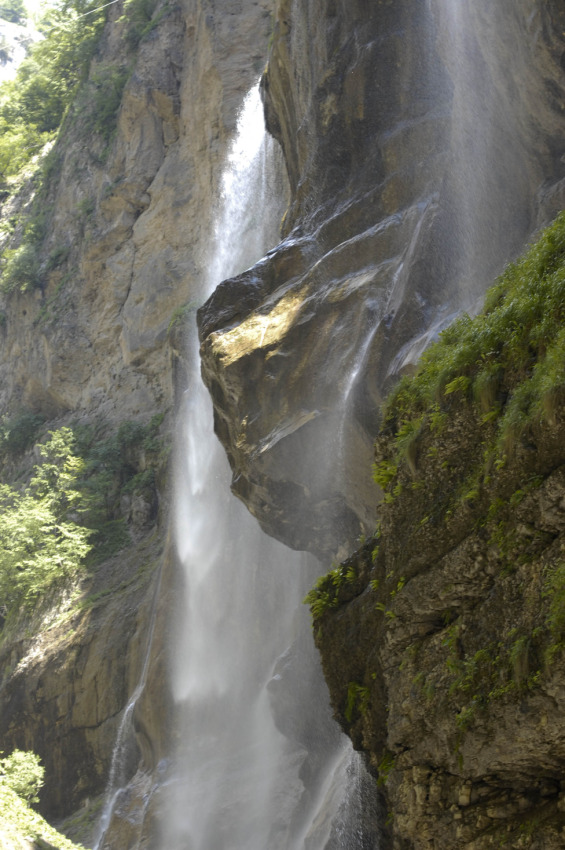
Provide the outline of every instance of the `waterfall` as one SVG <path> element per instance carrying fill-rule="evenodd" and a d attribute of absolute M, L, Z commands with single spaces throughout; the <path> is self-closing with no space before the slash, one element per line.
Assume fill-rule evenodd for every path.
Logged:
<path fill-rule="evenodd" d="M 438 48 L 444 60 L 452 85 L 450 159 L 446 170 L 444 208 L 452 222 L 445 248 L 453 254 L 451 295 L 458 309 L 475 310 L 486 289 L 508 260 L 521 249 L 531 229 L 533 216 L 531 192 L 528 176 L 532 168 L 531 153 L 534 148 L 531 118 L 523 96 L 514 80 L 523 78 L 523 70 L 534 58 L 525 54 L 527 47 L 514 31 L 514 18 L 498 4 L 485 0 L 469 3 L 462 0 L 428 0 L 437 26 Z M 501 49 L 503 31 L 507 32 L 508 50 Z"/>
<path fill-rule="evenodd" d="M 177 754 L 166 784 L 167 812 L 162 824 L 160 850 L 300 850 L 321 850 L 325 847 L 361 848 L 358 824 L 352 829 L 350 823 L 360 792 L 354 804 L 347 795 L 348 775 L 360 768 L 349 743 L 332 720 L 303 598 L 321 568 L 312 558 L 292 551 L 264 534 L 252 516 L 230 492 L 230 471 L 223 451 L 213 432 L 212 404 L 199 376 L 196 328 L 192 329 L 190 358 L 194 368 L 186 396 L 183 431 L 177 463 L 176 534 L 179 561 L 183 564 L 185 590 L 172 658 L 174 696 L 181 718 Z M 264 254 L 280 220 L 280 190 L 268 165 L 274 153 L 265 133 L 258 89 L 253 89 L 244 102 L 223 177 L 212 250 L 202 299 L 222 280 L 243 270 Z"/>

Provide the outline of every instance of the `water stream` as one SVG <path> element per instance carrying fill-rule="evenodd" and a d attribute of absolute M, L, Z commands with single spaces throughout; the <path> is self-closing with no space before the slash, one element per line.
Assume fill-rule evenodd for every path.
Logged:
<path fill-rule="evenodd" d="M 297 847 L 319 850 L 342 838 L 331 846 L 353 849 L 361 846 L 350 823 L 353 803 L 349 802 L 346 775 L 361 770 L 349 744 L 331 719 L 327 694 L 312 639 L 308 613 L 301 601 L 322 567 L 310 557 L 292 551 L 265 535 L 243 505 L 230 494 L 230 470 L 223 451 L 213 432 L 212 404 L 199 376 L 198 341 L 193 328 L 190 358 L 195 367 L 187 390 L 176 494 L 176 535 L 179 560 L 183 564 L 186 594 L 173 653 L 173 689 L 183 719 L 175 765 L 167 790 L 169 810 L 162 827 L 161 850 L 290 850 Z M 272 166 L 274 152 L 266 136 L 258 90 L 254 89 L 244 102 L 224 175 L 212 249 L 202 299 L 206 298 L 221 280 L 238 273 L 260 258 L 276 239 L 283 194 Z"/>

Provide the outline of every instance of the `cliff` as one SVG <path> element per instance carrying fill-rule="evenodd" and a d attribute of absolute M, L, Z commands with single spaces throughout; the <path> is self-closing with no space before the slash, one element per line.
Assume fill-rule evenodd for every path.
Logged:
<path fill-rule="evenodd" d="M 375 482 L 368 473 L 383 398 L 403 373 L 412 372 L 423 349 L 463 308 L 475 313 L 487 286 L 539 227 L 553 218 L 563 200 L 563 13 L 557 4 L 476 4 L 458 16 L 443 3 L 278 3 L 272 51 L 262 83 L 268 127 L 283 147 L 292 191 L 281 244 L 253 269 L 221 284 L 199 314 L 204 376 L 214 401 L 216 430 L 231 460 L 234 490 L 271 535 L 326 559 L 352 551 L 358 538 L 369 540 L 358 553 L 328 574 L 310 595 L 316 638 L 336 715 L 378 778 L 372 794 L 389 813 L 381 823 L 381 847 L 410 848 L 558 847 L 563 843 L 561 714 L 562 710 L 560 522 L 562 441 L 558 353 L 537 415 L 526 384 L 517 392 L 518 377 L 531 376 L 536 356 L 544 359 L 545 309 L 558 329 L 563 319 L 546 303 L 522 315 L 511 286 L 501 308 L 506 320 L 496 339 L 479 323 L 470 325 L 469 365 L 449 361 L 432 372 L 435 389 L 426 388 L 412 410 L 409 389 L 393 398 L 378 442 Z M 561 265 L 562 237 L 554 232 L 545 256 L 551 272 Z M 523 339 L 520 366 L 504 362 L 505 340 Z M 545 272 L 527 260 L 524 286 L 535 289 Z M 468 328 L 464 321 L 447 338 L 452 347 Z M 521 327 L 535 328 L 527 340 L 520 338 Z M 386 490 L 381 506 L 375 483 Z"/>
<path fill-rule="evenodd" d="M 86 465 L 86 492 L 105 499 L 104 516 L 95 518 L 94 555 L 65 588 L 54 588 L 32 613 L 28 609 L 6 620 L 3 599 L 0 644 L 0 735 L 5 753 L 16 747 L 37 751 L 46 767 L 46 784 L 41 794 L 41 811 L 58 820 L 81 807 L 79 839 L 91 842 L 122 716 L 140 679 L 150 641 L 154 641 L 150 696 L 139 704 L 135 721 L 138 740 L 126 761 L 124 781 L 142 764 L 151 771 L 170 740 L 167 628 L 178 580 L 175 549 L 168 533 L 175 415 L 188 381 L 184 331 L 205 266 L 213 209 L 227 140 L 232 136 L 241 101 L 262 70 L 271 28 L 270 3 L 211 3 L 112 5 L 87 76 L 68 111 L 53 147 L 38 157 L 16 181 L 8 179 L 2 185 L 2 269 L 6 285 L 0 284 L 0 413 L 2 417 L 2 480 L 20 488 L 28 483 L 38 455 L 33 443 L 48 441 L 49 432 L 71 427 Z M 11 256 L 26 244 L 34 250 L 31 274 L 7 285 Z"/>
<path fill-rule="evenodd" d="M 563 710 L 563 512 L 562 301 L 565 222 L 562 215 L 522 260 L 508 269 L 488 297 L 484 314 L 459 320 L 427 354 L 416 378 L 404 381 L 388 401 L 376 453 L 375 476 L 385 490 L 378 531 L 357 554 L 320 581 L 310 595 L 316 637 L 336 713 L 358 747 L 366 753 L 389 811 L 386 847 L 408 848 L 562 847 L 565 828 Z"/>
<path fill-rule="evenodd" d="M 42 811 L 55 818 L 83 806 L 78 820 L 88 821 L 107 780 L 119 725 L 140 679 L 146 686 L 135 707 L 121 782 L 126 783 L 107 836 L 110 846 L 144 847 L 156 841 L 166 792 L 158 787 L 179 730 L 169 684 L 171 621 L 180 594 L 176 552 L 168 534 L 174 416 L 191 381 L 184 330 L 205 271 L 221 165 L 243 96 L 260 74 L 267 126 L 282 147 L 291 189 L 279 244 L 251 269 L 221 284 L 198 313 L 203 373 L 214 401 L 216 430 L 232 466 L 234 490 L 269 534 L 326 562 L 367 543 L 313 593 L 316 635 L 336 714 L 382 783 L 371 792 L 390 817 L 380 822 L 382 848 L 522 846 L 557 848 L 562 827 L 560 705 L 561 681 L 561 427 L 559 399 L 517 436 L 511 450 L 484 458 L 485 443 L 497 447 L 497 428 L 517 381 L 494 373 L 473 402 L 473 370 L 451 370 L 437 397 L 419 396 L 406 419 L 399 394 L 385 418 L 375 482 L 370 474 L 374 443 L 386 394 L 463 307 L 474 313 L 489 282 L 563 204 L 565 16 L 559 2 L 477 2 L 458 20 L 441 1 L 187 0 L 145 5 L 136 19 L 131 4 L 113 4 L 84 86 L 70 108 L 55 144 L 18 189 L 3 188 L 3 249 L 16 252 L 34 232 L 34 279 L 3 293 L 0 308 L 0 411 L 7 440 L 31 415 L 38 426 L 30 443 L 2 460 L 3 479 L 25 488 L 38 455 L 33 442 L 64 426 L 74 428 L 90 478 L 108 496 L 107 515 L 95 530 L 98 555 L 70 585 L 4 624 L 0 646 L 0 733 L 5 750 L 17 746 L 39 752 L 48 770 Z M 474 357 L 492 355 L 488 340 Z"/>

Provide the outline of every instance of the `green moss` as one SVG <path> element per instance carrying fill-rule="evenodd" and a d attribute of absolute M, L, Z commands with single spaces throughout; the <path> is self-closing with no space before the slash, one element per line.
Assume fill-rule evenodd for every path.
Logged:
<path fill-rule="evenodd" d="M 547 622 L 554 640 L 560 642 L 565 638 L 565 564 L 559 564 L 549 570 L 546 579 L 544 589 L 544 595 L 549 601 L 549 610 L 547 616 Z"/>
<path fill-rule="evenodd" d="M 345 711 L 344 715 L 347 722 L 351 723 L 355 714 L 358 712 L 362 715 L 367 712 L 370 695 L 369 688 L 354 682 L 350 682 L 348 686 Z"/>
<path fill-rule="evenodd" d="M 390 774 L 395 766 L 395 755 L 386 749 L 378 765 L 378 778 L 377 783 L 380 787 L 386 785 Z"/>
<path fill-rule="evenodd" d="M 384 410 L 384 430 L 394 436 L 397 456 L 403 456 L 408 435 L 425 427 L 436 430 L 443 414 L 454 404 L 460 404 L 463 398 L 470 398 L 485 422 L 497 422 L 496 442 L 500 455 L 509 449 L 531 424 L 539 420 L 550 420 L 565 396 L 565 221 L 563 212 L 519 261 L 510 264 L 487 295 L 483 311 L 476 317 L 462 316 L 440 335 L 440 339 L 425 352 L 416 377 L 403 379 L 387 400 Z"/>

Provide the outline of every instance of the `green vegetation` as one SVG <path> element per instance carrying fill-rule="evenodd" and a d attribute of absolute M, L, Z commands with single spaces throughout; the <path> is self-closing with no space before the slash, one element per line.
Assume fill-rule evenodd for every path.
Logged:
<path fill-rule="evenodd" d="M 0 758 L 0 780 L 5 783 L 24 800 L 29 803 L 39 803 L 38 793 L 43 784 L 45 770 L 36 754 L 30 751 L 21 751 L 16 749 L 8 757 Z"/>
<path fill-rule="evenodd" d="M 34 194 L 31 203 L 10 223 L 0 260 L 0 292 L 24 292 L 45 285 L 44 274 L 67 262 L 69 246 L 54 248 L 48 258 L 43 253 L 43 242 L 48 230 L 51 213 L 50 201 L 63 159 L 63 141 L 58 136 L 60 128 L 74 126 L 75 134 L 87 141 L 90 157 L 101 163 L 107 156 L 115 130 L 124 88 L 131 74 L 134 50 L 170 9 L 165 3 L 156 14 L 157 0 L 126 0 L 123 14 L 125 47 L 124 54 L 116 63 L 91 67 L 106 20 L 106 5 L 100 0 L 58 0 L 46 10 L 37 26 L 44 37 L 32 45 L 29 54 L 19 68 L 15 79 L 0 85 L 0 176 L 4 198 L 25 181 L 33 181 Z M 84 225 L 96 210 L 96 198 L 89 197 L 80 201 L 78 221 Z M 16 14 L 20 0 L 10 0 L 7 14 Z M 46 308 L 40 318 L 45 319 L 51 312 Z"/>
<path fill-rule="evenodd" d="M 158 415 L 147 425 L 125 421 L 114 434 L 103 438 L 91 427 L 62 428 L 49 434 L 46 441 L 37 445 L 35 451 L 40 456 L 25 485 L 0 484 L 0 605 L 7 616 L 22 608 L 33 608 L 50 589 L 64 584 L 82 569 L 92 567 L 130 543 L 126 518 L 122 515 L 124 495 L 140 494 L 150 506 L 155 504 L 155 472 L 163 461 L 164 451 L 157 434 L 163 417 Z M 42 420 L 30 414 L 22 415 L 5 423 L 0 455 L 6 461 L 17 459 L 34 441 Z"/>
<path fill-rule="evenodd" d="M 383 432 L 394 437 L 396 458 L 377 465 L 374 478 L 382 487 L 394 480 L 394 466 L 406 459 L 415 440 L 425 426 L 434 432 L 445 426 L 445 414 L 453 403 L 467 402 L 475 407 L 483 422 L 496 424 L 495 448 L 500 463 L 518 439 L 535 423 L 543 420 L 551 421 L 558 405 L 565 397 L 565 212 L 561 214 L 521 259 L 509 265 L 488 294 L 483 311 L 476 317 L 462 316 L 440 335 L 440 339 L 424 353 L 416 377 L 403 379 L 389 397 L 384 410 Z"/>
<path fill-rule="evenodd" d="M 4 83 L 0 88 L 0 172 L 5 176 L 14 175 L 54 136 L 79 87 L 84 81 L 104 24 L 105 14 L 99 1 L 93 3 L 82 0 L 64 0 L 58 4 L 50 6 L 38 25 L 44 37 L 32 46 L 29 55 L 19 67 L 15 80 Z"/>
<path fill-rule="evenodd" d="M 84 91 L 84 97 L 89 104 L 90 109 L 86 121 L 87 127 L 102 137 L 108 143 L 115 130 L 118 112 L 120 106 L 125 85 L 130 76 L 130 71 L 124 67 L 108 67 L 102 69 L 92 76 Z"/>
<path fill-rule="evenodd" d="M 322 615 L 327 608 L 338 606 L 338 592 L 341 587 L 348 583 L 352 583 L 357 577 L 354 566 L 350 563 L 345 563 L 340 565 L 334 565 L 331 571 L 318 579 L 313 587 L 304 598 L 303 603 L 309 605 L 314 619 L 316 619 Z"/>
<path fill-rule="evenodd" d="M 20 491 L 5 484 L 0 484 L 0 603 L 8 613 L 22 606 L 29 607 L 55 583 L 66 579 L 77 571 L 90 549 L 89 539 L 91 532 L 75 520 L 84 509 L 83 499 L 76 485 L 84 464 L 72 451 L 73 437 L 70 429 L 64 428 L 51 433 L 49 441 L 38 447 L 43 461 L 35 467 L 29 485 Z"/>
<path fill-rule="evenodd" d="M 165 4 L 157 15 L 155 15 L 158 0 L 126 0 L 124 7 L 124 13 L 122 20 L 127 21 L 126 40 L 130 48 L 134 49 L 143 39 L 147 37 L 156 26 L 168 10 L 168 6 Z"/>
<path fill-rule="evenodd" d="M 561 644 L 565 638 L 565 564 L 560 563 L 548 571 L 544 591 L 544 596 L 549 599 L 549 609 L 547 617 L 547 624 L 554 640 L 557 644 Z"/>
<path fill-rule="evenodd" d="M 179 326 L 185 327 L 188 316 L 195 312 L 199 305 L 197 301 L 192 300 L 175 309 L 172 314 L 168 327 L 168 333 L 170 333 Z"/>
<path fill-rule="evenodd" d="M 348 686 L 346 705 L 344 715 L 347 722 L 351 723 L 356 712 L 359 712 L 362 716 L 367 711 L 370 697 L 369 688 L 361 685 L 355 682 L 350 682 Z"/>
<path fill-rule="evenodd" d="M 2 0 L 0 7 L 0 19 L 20 25 L 24 25 L 27 19 L 26 9 L 23 0 Z"/>
<path fill-rule="evenodd" d="M 17 457 L 22 454 L 34 444 L 40 428 L 44 421 L 44 417 L 39 414 L 24 410 L 17 416 L 4 418 L 0 425 L 0 457 L 12 456 Z"/>
<path fill-rule="evenodd" d="M 3 268 L 1 287 L 3 292 L 11 292 L 17 289 L 22 292 L 35 288 L 39 281 L 39 259 L 35 246 L 30 243 L 23 243 L 18 248 L 5 251 L 3 257 L 5 264 Z"/>
<path fill-rule="evenodd" d="M 395 767 L 395 755 L 389 751 L 385 750 L 378 765 L 378 777 L 377 784 L 382 787 L 387 783 L 390 773 Z"/>
<path fill-rule="evenodd" d="M 30 808 L 29 802 L 37 802 L 37 794 L 43 783 L 43 769 L 34 753 L 15 750 L 10 756 L 0 759 L 0 834 L 17 840 L 19 836 L 32 841 L 38 846 L 56 847 L 60 850 L 83 850 L 80 846 L 73 843 L 55 830 L 36 812 Z"/>

